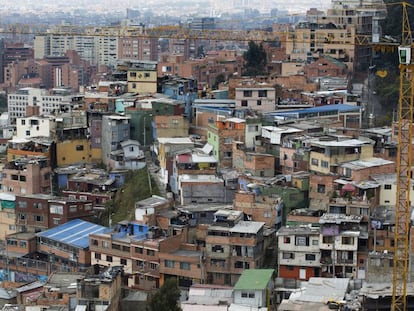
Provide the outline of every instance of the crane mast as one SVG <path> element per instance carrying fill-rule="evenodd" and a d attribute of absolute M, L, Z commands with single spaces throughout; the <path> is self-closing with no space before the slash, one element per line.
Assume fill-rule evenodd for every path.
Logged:
<path fill-rule="evenodd" d="M 397 168 L 397 187 L 395 217 L 394 245 L 393 276 L 392 301 L 392 311 L 407 310 L 407 287 L 409 248 L 410 212 L 410 195 L 411 179 L 412 157 L 413 111 L 413 100 L 414 96 L 413 89 L 413 75 L 414 65 L 411 60 L 412 42 L 412 38 L 407 9 L 407 2 L 402 2 L 402 39 L 401 44 L 398 49 L 400 65 L 400 91 L 398 115 L 398 145 Z"/>

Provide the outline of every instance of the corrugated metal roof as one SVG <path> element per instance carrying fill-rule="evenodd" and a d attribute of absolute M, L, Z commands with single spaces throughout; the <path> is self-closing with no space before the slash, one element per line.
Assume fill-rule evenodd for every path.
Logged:
<path fill-rule="evenodd" d="M 89 248 L 89 235 L 103 233 L 110 230 L 109 228 L 79 219 L 75 219 L 57 227 L 38 233 L 37 236 L 46 238 L 80 248 Z"/>

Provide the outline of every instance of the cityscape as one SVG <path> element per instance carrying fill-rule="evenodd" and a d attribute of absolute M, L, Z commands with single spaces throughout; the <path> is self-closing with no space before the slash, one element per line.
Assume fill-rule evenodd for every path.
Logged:
<path fill-rule="evenodd" d="M 411 18 L 411 3 L 388 4 L 380 0 L 283 3 L 275 0 L 262 0 L 146 2 L 129 1 L 41 1 L 3 1 L 0 15 L 0 310 L 51 311 L 157 311 L 340 310 L 345 311 L 414 310 L 414 246 L 412 206 L 414 185 L 412 178 L 413 91 Z M 402 19 L 402 28 L 393 29 L 394 20 Z M 390 7 L 400 5 L 398 14 Z"/>

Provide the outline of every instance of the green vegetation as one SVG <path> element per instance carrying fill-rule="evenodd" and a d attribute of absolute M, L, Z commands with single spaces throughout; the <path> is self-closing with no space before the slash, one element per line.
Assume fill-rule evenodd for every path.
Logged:
<path fill-rule="evenodd" d="M 243 75 L 247 76 L 251 76 L 264 75 L 266 72 L 267 56 L 262 44 L 258 45 L 253 41 L 248 42 L 248 50 L 242 55 L 246 63 L 243 70 Z"/>
<path fill-rule="evenodd" d="M 377 57 L 373 57 L 373 64 L 376 65 L 376 70 L 387 70 L 387 76 L 383 78 L 375 75 L 373 84 L 375 92 L 381 106 L 382 114 L 377 116 L 375 124 L 377 126 L 390 125 L 391 123 L 393 111 L 398 110 L 399 92 L 399 66 L 397 48 L 392 52 L 387 51 L 382 53 Z M 402 3 L 400 2 L 396 3 L 389 0 L 384 1 L 387 6 L 387 18 L 381 23 L 381 27 L 383 35 L 388 35 L 400 42 L 402 34 Z M 410 17 L 414 16 L 414 9 L 412 6 L 414 4 L 414 0 L 407 1 L 411 6 L 407 6 L 407 10 Z M 413 26 L 414 19 L 410 18 L 411 30 Z"/>
<path fill-rule="evenodd" d="M 149 311 L 179 311 L 182 309 L 178 306 L 178 302 L 180 295 L 180 291 L 177 285 L 176 279 L 172 278 L 166 280 L 162 287 L 152 296 L 151 301 L 149 305 Z"/>
<path fill-rule="evenodd" d="M 114 224 L 123 220 L 133 220 L 135 216 L 134 213 L 135 204 L 137 201 L 145 199 L 149 197 L 153 194 L 158 195 L 160 194 L 159 190 L 154 180 L 150 176 L 152 191 L 150 189 L 148 173 L 146 168 L 134 171 L 129 171 L 124 186 L 117 190 L 114 200 L 106 202 L 104 211 L 101 216 L 101 220 L 102 224 L 107 225 L 109 224 L 109 215 L 112 215 L 112 223 Z"/>
<path fill-rule="evenodd" d="M 214 85 L 211 87 L 214 89 L 218 89 L 218 87 L 220 83 L 225 82 L 225 76 L 223 74 L 219 74 L 216 78 Z"/>

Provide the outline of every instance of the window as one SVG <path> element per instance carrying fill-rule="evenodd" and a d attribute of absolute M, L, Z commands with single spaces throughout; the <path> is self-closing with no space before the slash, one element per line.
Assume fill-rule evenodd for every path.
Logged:
<path fill-rule="evenodd" d="M 143 254 L 143 248 L 139 247 L 135 247 L 135 253 L 142 254 Z"/>
<path fill-rule="evenodd" d="M 146 268 L 145 267 L 145 261 L 140 260 L 136 260 L 136 266 L 140 269 Z"/>
<path fill-rule="evenodd" d="M 120 264 L 123 265 L 127 265 L 127 260 L 126 259 L 122 259 L 121 257 L 120 262 Z"/>
<path fill-rule="evenodd" d="M 334 242 L 334 237 L 332 236 L 323 236 L 322 242 L 326 244 L 330 244 Z"/>
<path fill-rule="evenodd" d="M 243 93 L 243 97 L 252 97 L 252 90 L 244 90 Z"/>
<path fill-rule="evenodd" d="M 72 213 L 77 211 L 77 205 L 72 205 L 69 207 L 69 211 Z"/>
<path fill-rule="evenodd" d="M 109 248 L 109 245 L 108 241 L 102 241 L 102 247 L 105 248 Z"/>
<path fill-rule="evenodd" d="M 34 221 L 37 222 L 43 222 L 44 220 L 44 219 L 43 215 L 34 215 Z"/>
<path fill-rule="evenodd" d="M 223 253 L 224 251 L 224 249 L 222 245 L 214 245 L 212 248 L 212 252 L 216 252 Z"/>
<path fill-rule="evenodd" d="M 257 106 L 261 106 L 262 105 L 262 101 L 261 100 L 257 100 Z"/>
<path fill-rule="evenodd" d="M 325 185 L 319 184 L 318 184 L 317 188 L 317 192 L 320 193 L 325 193 L 325 187 L 326 189 Z"/>
<path fill-rule="evenodd" d="M 26 208 L 27 206 L 27 202 L 25 201 L 19 201 L 18 203 L 18 207 L 21 208 Z"/>
<path fill-rule="evenodd" d="M 150 73 L 146 72 L 145 71 L 144 76 L 145 78 L 149 78 L 150 77 Z"/>
<path fill-rule="evenodd" d="M 110 262 L 114 261 L 113 260 L 112 256 L 106 255 L 106 261 Z"/>
<path fill-rule="evenodd" d="M 316 259 L 316 255 L 314 254 L 305 254 L 305 260 L 310 261 L 315 261 Z"/>
<path fill-rule="evenodd" d="M 101 258 L 101 254 L 99 253 L 95 253 L 95 254 L 94 258 L 100 260 Z"/>
<path fill-rule="evenodd" d="M 130 72 L 129 75 L 130 77 L 134 77 L 134 79 L 137 75 L 137 73 L 135 72 Z"/>
<path fill-rule="evenodd" d="M 258 97 L 267 97 L 267 90 L 259 90 L 258 93 Z"/>
<path fill-rule="evenodd" d="M 288 252 L 283 252 L 282 257 L 284 259 L 294 259 L 295 255 L 294 257 L 294 253 Z"/>
<path fill-rule="evenodd" d="M 84 207 L 85 211 L 89 211 L 92 210 L 92 205 L 90 202 L 89 204 L 85 204 Z"/>
<path fill-rule="evenodd" d="M 251 293 L 251 291 L 248 296 L 250 298 L 255 298 L 255 293 Z"/>
<path fill-rule="evenodd" d="M 190 263 L 186 262 L 180 262 L 180 269 L 183 270 L 190 270 Z"/>
<path fill-rule="evenodd" d="M 63 215 L 63 206 L 59 205 L 51 205 L 50 208 L 50 214 L 56 214 Z"/>
<path fill-rule="evenodd" d="M 305 237 L 297 236 L 296 238 L 295 245 L 298 246 L 309 246 L 309 237 Z"/>
<path fill-rule="evenodd" d="M 327 161 L 321 160 L 321 167 L 325 168 L 329 168 L 329 162 Z"/>
<path fill-rule="evenodd" d="M 151 270 L 156 270 L 158 268 L 158 264 L 156 263 L 151 262 L 150 261 L 149 266 Z"/>
<path fill-rule="evenodd" d="M 233 142 L 233 138 L 231 137 L 227 137 L 229 138 L 224 138 L 224 143 L 227 144 L 231 144 Z"/>
<path fill-rule="evenodd" d="M 83 151 L 84 150 L 84 146 L 82 145 L 77 145 L 76 147 L 76 151 Z"/>
<path fill-rule="evenodd" d="M 243 107 L 247 107 L 248 105 L 248 101 L 246 100 L 242 100 L 241 103 L 242 108 Z"/>
<path fill-rule="evenodd" d="M 311 160 L 311 164 L 315 166 L 318 166 L 319 164 L 319 163 L 318 159 L 312 158 Z"/>
<path fill-rule="evenodd" d="M 352 237 L 342 237 L 342 244 L 345 245 L 353 245 L 354 243 L 354 238 Z"/>
<path fill-rule="evenodd" d="M 26 218 L 26 214 L 24 213 L 19 213 L 19 220 L 25 220 Z"/>
<path fill-rule="evenodd" d="M 42 203 L 33 203 L 33 207 L 37 209 L 41 209 L 42 207 Z"/>
<path fill-rule="evenodd" d="M 7 241 L 7 245 L 13 246 L 17 246 L 17 240 L 8 239 Z"/>
<path fill-rule="evenodd" d="M 284 237 L 284 244 L 290 244 L 291 242 L 291 238 L 289 237 Z"/>
<path fill-rule="evenodd" d="M 147 249 L 147 255 L 150 256 L 155 256 L 155 251 L 153 250 Z"/>
<path fill-rule="evenodd" d="M 174 268 L 175 264 L 175 262 L 171 260 L 165 260 L 164 263 L 166 268 Z"/>
<path fill-rule="evenodd" d="M 388 184 L 385 184 L 384 187 L 385 190 L 391 190 L 392 189 L 392 185 Z"/>
<path fill-rule="evenodd" d="M 318 245 L 319 244 L 319 240 L 315 239 L 312 240 L 312 245 Z"/>
<path fill-rule="evenodd" d="M 25 241 L 19 241 L 19 247 L 22 248 L 26 248 L 27 246 L 27 242 Z"/>

